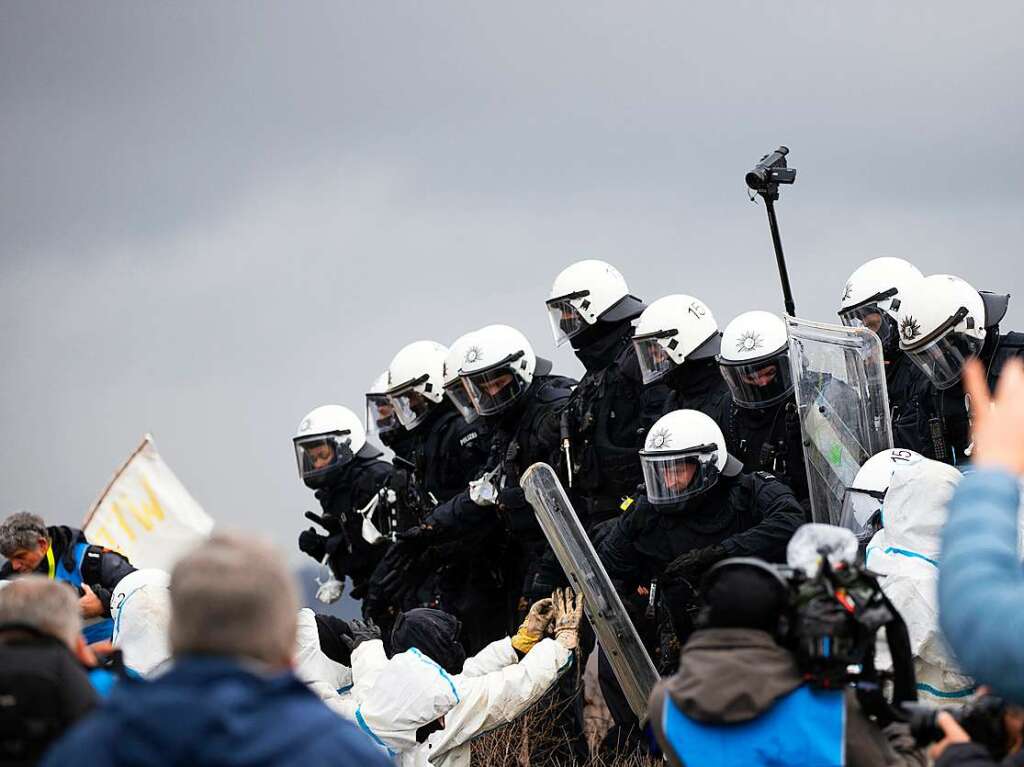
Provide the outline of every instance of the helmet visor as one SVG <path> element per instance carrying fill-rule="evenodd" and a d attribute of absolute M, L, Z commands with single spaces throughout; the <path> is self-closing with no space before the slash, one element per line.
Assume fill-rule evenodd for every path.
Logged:
<path fill-rule="evenodd" d="M 896 332 L 895 323 L 886 311 L 874 304 L 868 304 L 851 308 L 840 312 L 840 317 L 843 324 L 849 327 L 864 327 L 876 333 L 884 345 L 893 340 Z"/>
<path fill-rule="evenodd" d="M 840 518 L 840 527 L 844 527 L 852 531 L 864 546 L 881 526 L 881 516 L 882 500 L 873 494 L 863 491 L 850 488 L 845 492 Z"/>
<path fill-rule="evenodd" d="M 396 392 L 390 392 L 387 396 L 400 423 L 408 430 L 412 429 L 424 420 L 428 414 L 433 403 L 413 386 Z"/>
<path fill-rule="evenodd" d="M 485 416 L 497 413 L 507 408 L 525 389 L 524 384 L 511 367 L 504 365 L 474 374 L 467 374 L 462 377 L 475 409 L 478 414 Z"/>
<path fill-rule="evenodd" d="M 547 304 L 551 326 L 556 346 L 560 346 L 579 333 L 586 327 L 586 322 L 567 298 L 549 300 Z"/>
<path fill-rule="evenodd" d="M 455 406 L 467 423 L 472 423 L 478 416 L 472 400 L 462 380 L 458 377 L 455 381 L 445 385 L 444 390 L 447 397 Z"/>
<path fill-rule="evenodd" d="M 772 357 L 743 364 L 720 364 L 720 369 L 737 405 L 744 408 L 753 409 L 765 408 L 785 400 L 794 390 L 787 350 Z"/>
<path fill-rule="evenodd" d="M 708 490 L 717 482 L 719 474 L 716 463 L 717 452 L 663 453 L 641 451 L 640 456 L 648 500 L 655 504 L 676 503 L 695 496 Z"/>
<path fill-rule="evenodd" d="M 960 380 L 964 364 L 969 357 L 978 355 L 982 347 L 983 341 L 961 333 L 950 331 L 931 342 L 917 349 L 904 349 L 917 366 L 926 374 L 936 388 L 942 390 L 950 388 Z"/>
<path fill-rule="evenodd" d="M 642 374 L 644 385 L 649 384 L 663 377 L 676 366 L 665 347 L 656 336 L 642 339 L 634 339 L 633 343 L 636 351 Z"/>
<path fill-rule="evenodd" d="M 300 437 L 293 440 L 300 478 L 306 483 L 314 485 L 325 477 L 329 472 L 346 464 L 354 457 L 350 447 L 350 432 L 344 431 Z"/>
<path fill-rule="evenodd" d="M 371 437 L 375 436 L 379 437 L 402 427 L 394 409 L 386 394 L 366 394 L 366 401 L 367 412 L 365 421 L 367 436 Z"/>

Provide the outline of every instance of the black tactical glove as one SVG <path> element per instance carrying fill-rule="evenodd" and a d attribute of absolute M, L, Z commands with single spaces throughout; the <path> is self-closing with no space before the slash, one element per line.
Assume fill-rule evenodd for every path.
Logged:
<path fill-rule="evenodd" d="M 679 556 L 668 565 L 663 574 L 663 579 L 668 582 L 684 580 L 692 583 L 714 564 L 728 556 L 724 547 L 719 544 L 689 551 Z"/>
<path fill-rule="evenodd" d="M 312 527 L 300 533 L 298 544 L 300 551 L 307 554 L 318 562 L 321 562 L 326 554 L 328 537 L 320 534 Z"/>
<path fill-rule="evenodd" d="M 319 515 L 309 511 L 305 511 L 305 517 L 326 530 L 329 535 L 333 535 L 341 532 L 342 528 L 341 520 L 337 516 L 331 515 Z"/>
<path fill-rule="evenodd" d="M 524 491 L 519 487 L 505 487 L 500 490 L 498 494 L 498 506 L 502 508 L 511 509 L 520 509 L 527 506 Z"/>
<path fill-rule="evenodd" d="M 341 635 L 342 642 L 346 644 L 350 651 L 354 651 L 363 642 L 380 639 L 382 635 L 380 629 L 370 618 L 365 621 L 359 620 L 352 620 L 348 626 L 352 636 Z"/>

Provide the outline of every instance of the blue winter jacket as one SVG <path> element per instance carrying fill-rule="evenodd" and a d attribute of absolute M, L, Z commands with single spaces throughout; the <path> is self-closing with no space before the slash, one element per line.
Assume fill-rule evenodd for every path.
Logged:
<path fill-rule="evenodd" d="M 179 659 L 168 673 L 150 682 L 124 682 L 116 688 L 105 705 L 69 731 L 47 754 L 42 765 L 94 764 L 115 767 L 124 765 L 241 767 L 271 765 L 311 767 L 326 765 L 369 767 L 393 764 L 353 723 L 348 722 L 331 711 L 290 673 L 263 676 L 228 658 L 190 656 Z"/>
<path fill-rule="evenodd" d="M 965 476 L 950 502 L 949 517 L 943 535 L 939 583 L 940 623 L 949 643 L 965 672 L 1018 704 L 1024 704 L 1024 584 L 1024 575 L 1018 550 L 1018 517 L 1019 487 L 1017 478 L 1006 471 L 983 469 Z"/>

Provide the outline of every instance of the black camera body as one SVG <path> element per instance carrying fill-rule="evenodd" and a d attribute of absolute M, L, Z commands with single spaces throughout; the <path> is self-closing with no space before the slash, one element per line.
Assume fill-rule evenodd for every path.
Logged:
<path fill-rule="evenodd" d="M 749 188 L 757 192 L 771 191 L 772 186 L 777 187 L 778 184 L 794 184 L 796 176 L 796 169 L 787 167 L 786 155 L 790 152 L 786 146 L 780 146 L 777 150 L 764 156 L 744 178 Z"/>
<path fill-rule="evenodd" d="M 915 703 L 904 703 L 902 707 L 914 738 L 920 748 L 941 740 L 946 736 L 937 723 L 937 715 L 943 711 L 951 715 L 956 722 L 968 733 L 972 741 L 984 746 L 995 759 L 1000 759 L 1006 755 L 1007 734 L 1003 717 L 1006 709 L 1006 702 L 996 695 L 984 695 L 971 703 L 960 708 L 941 709 Z"/>

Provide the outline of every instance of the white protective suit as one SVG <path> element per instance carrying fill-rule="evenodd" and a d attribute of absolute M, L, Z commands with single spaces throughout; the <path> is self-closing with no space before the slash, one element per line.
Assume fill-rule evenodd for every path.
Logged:
<path fill-rule="evenodd" d="M 163 671 L 171 656 L 168 640 L 170 610 L 169 573 L 152 567 L 137 570 L 121 579 L 111 595 L 110 610 L 114 625 L 112 637 L 112 644 L 122 651 L 125 665 L 145 677 L 151 677 Z"/>
<path fill-rule="evenodd" d="M 968 702 L 975 692 L 973 679 L 961 673 L 939 627 L 937 585 L 942 530 L 947 518 L 947 504 L 962 476 L 954 467 L 928 459 L 923 460 L 896 469 L 885 497 L 882 513 L 884 527 L 873 536 L 866 549 L 865 564 L 872 571 L 881 575 L 880 582 L 883 591 L 903 617 L 907 625 L 915 667 L 919 699 L 925 703 L 948 706 Z M 892 663 L 884 638 L 880 635 L 876 662 L 880 669 L 890 668 Z"/>
<path fill-rule="evenodd" d="M 507 636 L 490 644 L 465 662 L 462 673 L 453 676 L 414 648 L 394 656 L 380 674 L 373 689 L 363 699 L 357 713 L 357 723 L 374 740 L 393 755 L 400 767 L 468 767 L 471 757 L 469 741 L 514 720 L 542 697 L 572 663 L 573 653 L 552 639 L 541 640 L 521 661 Z M 422 743 L 416 743 L 416 730 L 444 716 L 444 728 L 434 732 Z"/>
<path fill-rule="evenodd" d="M 314 611 L 304 607 L 298 613 L 294 670 L 297 677 L 302 681 L 333 711 L 353 721 L 359 703 L 376 682 L 377 677 L 387 664 L 388 660 L 381 639 L 362 642 L 351 654 L 351 669 L 327 657 L 321 649 Z"/>

